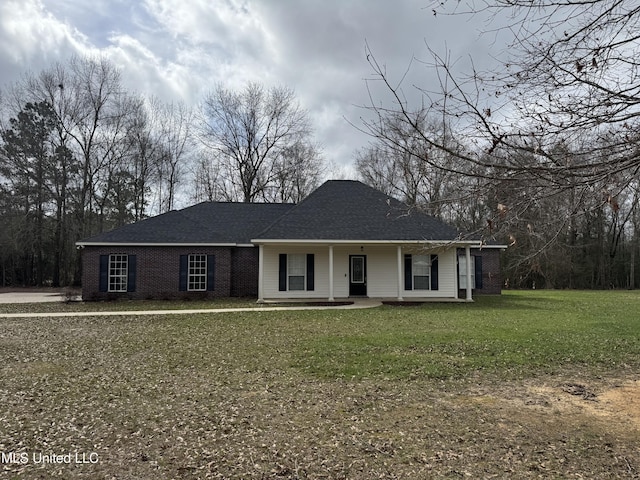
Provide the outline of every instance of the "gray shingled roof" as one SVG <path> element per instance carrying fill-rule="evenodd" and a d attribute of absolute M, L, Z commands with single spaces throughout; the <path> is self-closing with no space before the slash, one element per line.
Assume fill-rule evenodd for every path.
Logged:
<path fill-rule="evenodd" d="M 454 240 L 458 238 L 458 231 L 445 223 L 416 209 L 411 209 L 404 204 L 382 192 L 357 181 L 341 180 L 332 180 L 326 182 L 299 204 L 290 210 L 253 239 L 275 240 L 282 239 L 308 240 L 319 239 L 333 240 L 394 241 Z"/>
<path fill-rule="evenodd" d="M 78 244 L 125 243 L 155 243 L 159 244 L 176 243 L 242 244 L 248 244 L 253 238 L 294 206 L 290 204 L 228 203 L 220 202 L 205 202 L 177 211 L 173 211 L 153 217 L 83 240 Z"/>
<path fill-rule="evenodd" d="M 232 203 L 205 202 L 177 211 L 173 211 L 82 240 L 79 244 L 102 244 L 111 243 L 134 244 L 189 244 L 194 243 L 223 244 L 249 244 L 252 239 L 271 240 L 333 240 L 394 241 L 456 240 L 459 236 L 457 230 L 435 218 L 413 209 L 377 190 L 357 181 L 341 180 L 332 180 L 326 182 L 298 205 L 284 204 Z"/>

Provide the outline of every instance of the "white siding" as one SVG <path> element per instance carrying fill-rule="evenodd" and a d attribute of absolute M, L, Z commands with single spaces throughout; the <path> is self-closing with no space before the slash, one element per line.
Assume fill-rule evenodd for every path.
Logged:
<path fill-rule="evenodd" d="M 329 297 L 329 246 L 280 246 L 264 245 L 264 299 L 301 298 L 321 298 L 325 299 Z M 345 298 L 349 296 L 349 255 L 365 255 L 367 267 L 367 296 L 374 298 L 398 298 L 397 245 L 362 245 L 362 251 L 360 245 L 334 245 L 334 298 Z M 279 266 L 279 254 L 290 254 L 292 253 L 315 254 L 314 291 L 286 291 L 282 292 L 278 290 Z M 404 253 L 438 254 L 439 289 L 434 291 L 430 290 L 404 290 L 404 272 L 401 272 L 402 282 L 401 286 L 403 298 L 455 298 L 457 293 L 456 263 L 455 248 L 433 252 L 421 250 L 411 250 L 403 248 L 402 268 L 404 268 Z"/>
<path fill-rule="evenodd" d="M 264 299 L 292 298 L 328 298 L 328 247 L 308 246 L 272 246 L 264 245 Z M 279 284 L 279 254 L 295 254 L 293 253 L 306 254 L 314 254 L 315 269 L 314 280 L 314 291 L 286 291 L 282 292 L 278 290 Z"/>
<path fill-rule="evenodd" d="M 405 253 L 410 253 L 421 254 L 430 253 L 438 255 L 438 290 L 404 290 L 404 271 L 403 274 L 403 283 L 402 285 L 404 298 L 414 298 L 418 297 L 431 298 L 455 298 L 457 294 L 456 257 L 456 248 L 436 252 L 408 251 Z"/>

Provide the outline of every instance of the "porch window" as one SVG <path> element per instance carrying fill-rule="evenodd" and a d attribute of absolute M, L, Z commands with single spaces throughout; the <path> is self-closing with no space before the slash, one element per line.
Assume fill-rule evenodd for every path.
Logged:
<path fill-rule="evenodd" d="M 439 290 L 438 259 L 438 254 L 424 255 L 419 255 L 405 254 L 404 259 L 404 288 L 406 291 L 415 290 L 429 290 L 434 291 Z"/>
<path fill-rule="evenodd" d="M 109 257 L 109 261 L 108 292 L 127 292 L 128 278 L 128 255 L 124 254 L 111 254 Z"/>
<path fill-rule="evenodd" d="M 207 283 L 207 255 L 203 254 L 190 254 L 189 257 L 188 286 L 188 291 L 206 291 Z"/>
<path fill-rule="evenodd" d="M 289 254 L 283 253 L 279 254 L 278 287 L 278 291 L 314 291 L 314 275 L 315 267 L 314 254 Z"/>
<path fill-rule="evenodd" d="M 292 291 L 301 290 L 305 290 L 306 259 L 306 254 L 289 254 L 287 260 L 288 290 Z"/>
<path fill-rule="evenodd" d="M 430 278 L 431 260 L 430 255 L 412 255 L 413 288 L 415 290 L 429 290 L 431 285 Z"/>

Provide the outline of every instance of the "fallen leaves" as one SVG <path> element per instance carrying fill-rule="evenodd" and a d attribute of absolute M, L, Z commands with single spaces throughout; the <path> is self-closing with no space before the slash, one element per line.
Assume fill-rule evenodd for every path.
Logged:
<path fill-rule="evenodd" d="M 142 479 L 319 478 L 346 479 L 464 477 L 535 477 L 541 475 L 601 477 L 629 471 L 640 463 L 634 443 L 599 434 L 598 425 L 562 424 L 563 419 L 530 410 L 544 404 L 460 401 L 471 384 L 377 378 L 351 379 L 319 379 L 291 366 L 293 345 L 300 339 L 288 332 L 286 315 L 229 315 L 225 316 L 40 319 L 6 322 L 0 349 L 3 362 L 0 368 L 0 452 L 97 453 L 98 464 L 69 465 L 1 464 L 3 474 L 25 478 L 131 478 Z M 598 453 L 598 443 L 610 443 L 610 452 Z M 310 323 L 303 326 L 310 331 L 321 331 L 324 327 Z M 570 427 L 574 437 L 569 441 L 564 433 Z M 498 388 L 487 379 L 485 389 Z M 584 464 L 585 454 L 589 454 L 589 465 Z"/>

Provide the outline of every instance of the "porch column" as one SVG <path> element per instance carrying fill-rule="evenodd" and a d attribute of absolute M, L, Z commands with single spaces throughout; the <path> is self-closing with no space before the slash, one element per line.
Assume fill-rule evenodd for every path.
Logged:
<path fill-rule="evenodd" d="M 334 301 L 334 265 L 333 250 L 333 246 L 329 246 L 329 296 L 328 301 Z"/>
<path fill-rule="evenodd" d="M 403 298 L 402 296 L 403 286 L 402 262 L 403 258 L 402 253 L 402 249 L 401 245 L 397 245 L 397 272 L 398 278 L 397 276 L 398 282 L 397 287 L 398 291 L 397 300 L 402 302 Z"/>
<path fill-rule="evenodd" d="M 264 303 L 264 282 L 263 278 L 264 274 L 264 247 L 261 243 L 259 246 L 259 251 L 258 274 L 258 303 Z"/>
<path fill-rule="evenodd" d="M 472 301 L 472 282 L 471 261 L 470 246 L 465 246 L 466 264 L 466 301 Z"/>

